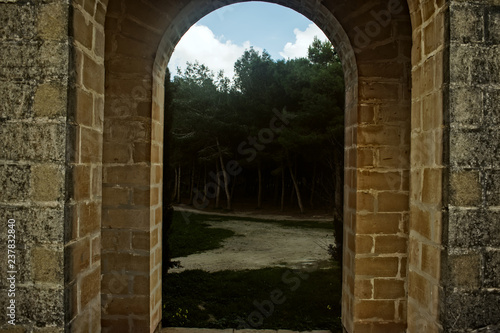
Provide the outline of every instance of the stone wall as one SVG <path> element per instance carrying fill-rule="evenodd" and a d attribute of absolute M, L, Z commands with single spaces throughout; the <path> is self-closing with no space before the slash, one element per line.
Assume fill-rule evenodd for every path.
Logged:
<path fill-rule="evenodd" d="M 451 1 L 449 12 L 449 63 L 445 63 L 447 90 L 445 96 L 445 126 L 447 132 L 445 162 L 448 166 L 443 190 L 447 194 L 444 198 L 443 259 L 442 275 L 441 320 L 445 332 L 461 332 L 468 329 L 476 329 L 500 322 L 500 84 L 500 3 L 496 1 Z"/>
<path fill-rule="evenodd" d="M 167 12 L 176 4 L 159 1 L 109 0 L 105 30 L 106 51 L 105 55 L 106 77 L 103 146 L 103 184 L 102 245 L 103 277 L 102 284 L 103 330 L 110 332 L 153 332 L 160 324 L 162 304 L 161 286 L 162 260 L 161 242 L 162 228 L 161 188 L 163 172 L 161 164 L 163 149 L 163 80 L 165 73 L 154 72 L 153 66 L 161 36 L 170 21 Z"/>
<path fill-rule="evenodd" d="M 441 267 L 440 257 L 442 242 L 442 175 L 444 167 L 443 162 L 443 92 L 444 88 L 443 75 L 445 63 L 445 22 L 448 8 L 443 1 L 429 1 L 420 3 L 414 2 L 410 10 L 412 16 L 413 32 L 412 67 L 412 112 L 410 204 L 411 213 L 410 224 L 408 299 L 408 332 L 438 332 L 442 329 L 439 318 L 440 273 Z"/>
<path fill-rule="evenodd" d="M 173 48 L 185 31 L 206 13 L 239 0 L 210 1 L 112 0 L 56 0 L 34 1 L 0 0 L 0 185 L 0 225 L 15 218 L 18 241 L 17 307 L 17 332 L 152 332 L 157 329 L 161 314 L 161 209 L 163 105 L 163 73 Z M 286 5 L 314 20 L 340 49 L 346 76 L 346 162 L 345 234 L 343 293 L 343 322 L 348 332 L 443 332 L 488 331 L 484 327 L 500 322 L 500 148 L 499 111 L 500 97 L 500 4 L 498 0 L 480 1 L 410 0 L 408 4 L 395 1 L 332 1 L 277 0 L 270 2 Z M 6 308 L 7 273 L 2 262 L 0 276 L 0 307 Z M 6 323 L 6 312 L 0 312 L 0 331 L 13 331 Z M 7 235 L 1 227 L 0 252 L 5 253 Z"/>
<path fill-rule="evenodd" d="M 67 330 L 73 332 L 98 332 L 101 325 L 101 217 L 102 195 L 102 148 L 104 100 L 104 21 L 106 10 L 106 1 L 94 0 L 76 0 L 71 3 L 70 27 L 71 63 L 70 72 L 71 76 L 70 99 L 68 106 L 68 142 L 67 146 L 68 182 L 65 251 L 65 284 L 67 313 L 65 321 Z"/>
<path fill-rule="evenodd" d="M 63 332 L 66 310 L 64 292 L 64 247 L 66 212 L 65 207 L 68 191 L 66 156 L 67 152 L 66 127 L 68 108 L 68 91 L 70 87 L 70 47 L 68 37 L 69 15 L 69 3 L 65 1 L 47 1 L 23 2 L 2 0 L 0 4 L 0 147 L 0 252 L 2 256 L 0 276 L 0 329 L 9 327 L 6 316 L 7 288 L 7 219 L 16 219 L 16 322 L 20 332 Z"/>

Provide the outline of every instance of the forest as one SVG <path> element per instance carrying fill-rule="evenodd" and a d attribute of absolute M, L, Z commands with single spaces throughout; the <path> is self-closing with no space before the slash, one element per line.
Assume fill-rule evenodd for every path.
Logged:
<path fill-rule="evenodd" d="M 344 127 L 344 81 L 342 67 L 338 56 L 332 44 L 315 39 L 309 47 L 307 58 L 274 61 L 266 51 L 260 52 L 250 47 L 234 64 L 235 74 L 234 79 L 229 79 L 223 72 L 215 73 L 205 65 L 197 63 L 189 63 L 184 71 L 179 70 L 172 79 L 167 72 L 165 105 L 167 118 L 164 122 L 172 125 L 166 131 L 166 143 L 171 146 L 168 161 L 172 175 L 172 202 L 192 205 L 199 209 L 210 208 L 232 210 L 235 204 L 245 204 L 254 208 L 273 207 L 282 211 L 299 210 L 326 209 L 340 219 L 342 210 Z"/>

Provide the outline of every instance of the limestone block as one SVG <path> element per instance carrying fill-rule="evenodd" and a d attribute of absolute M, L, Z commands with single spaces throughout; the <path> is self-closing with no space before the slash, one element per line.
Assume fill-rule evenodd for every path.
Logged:
<path fill-rule="evenodd" d="M 498 222 L 500 218 L 500 212 L 496 211 L 490 211 L 479 209 L 470 209 L 466 210 L 458 209 L 450 209 L 449 216 L 449 224 L 447 232 L 449 238 L 448 243 L 450 250 L 454 248 L 492 247 L 500 247 L 500 228 L 498 228 Z"/>
<path fill-rule="evenodd" d="M 479 172 L 475 171 L 459 171 L 455 172 L 452 172 L 450 176 L 450 204 L 457 206 L 478 206 L 481 202 L 481 192 L 482 192 L 479 174 Z"/>
<path fill-rule="evenodd" d="M 41 38 L 49 40 L 63 40 L 67 37 L 68 23 L 68 6 L 66 2 L 61 1 L 59 2 L 54 2 L 46 3 L 41 5 L 37 17 L 38 21 L 37 23 L 38 33 Z"/>
<path fill-rule="evenodd" d="M 19 6 L 7 3 L 0 3 L 0 21 L 2 23 L 0 27 L 0 40 L 10 40 L 29 39 L 33 39 L 35 35 L 35 27 L 34 23 L 35 19 L 35 7 L 31 5 Z"/>
<path fill-rule="evenodd" d="M 30 183 L 31 167 L 26 165 L 0 165 L 0 187 L 3 189 L 0 192 L 0 202 L 19 202 L 26 201 L 28 198 Z"/>
<path fill-rule="evenodd" d="M 36 90 L 33 84 L 21 82 L 12 82 L 0 81 L 0 96 L 2 96 L 2 103 L 0 103 L 0 119 L 25 119 L 32 116 L 32 100 Z"/>
<path fill-rule="evenodd" d="M 451 23 L 450 31 L 451 35 L 450 38 L 454 41 L 458 41 L 462 43 L 479 42 L 483 41 L 484 31 L 484 18 L 482 6 L 476 6 L 467 4 L 465 5 L 454 5 L 450 7 Z"/>
<path fill-rule="evenodd" d="M 35 116 L 40 117 L 52 117 L 63 116 L 66 114 L 67 102 L 67 90 L 66 86 L 54 83 L 47 83 L 39 85 L 36 90 L 33 108 Z"/>
<path fill-rule="evenodd" d="M 481 257 L 478 253 L 469 253 L 471 254 L 457 255 L 453 255 L 448 257 L 447 281 L 448 283 L 447 287 L 451 288 L 456 287 L 464 289 L 475 289 L 479 288 L 481 283 L 480 279 Z"/>
<path fill-rule="evenodd" d="M 35 247 L 31 252 L 31 258 L 33 270 L 33 278 L 34 282 L 62 284 L 63 282 L 63 256 L 62 251 L 53 250 L 48 248 L 42 247 Z"/>
<path fill-rule="evenodd" d="M 64 123 L 51 123 L 29 122 L 24 123 L 12 122 L 0 123 L 0 132 L 4 149 L 0 149 L 0 159 L 17 160 L 61 162 L 65 162 L 65 138 L 66 128 Z"/>
<path fill-rule="evenodd" d="M 465 328 L 475 328 L 488 326 L 492 323 L 496 323 L 500 322 L 500 311 L 498 311 L 498 304 L 500 304 L 500 292 L 496 291 L 486 291 L 464 292 L 460 290 L 453 291 L 449 290 L 445 301 L 442 307 L 445 309 L 442 321 L 445 331 L 451 333 L 463 332 Z"/>
<path fill-rule="evenodd" d="M 32 175 L 31 176 L 32 192 L 31 196 L 34 201 L 40 201 L 44 202 L 61 200 L 64 196 L 64 181 L 65 177 L 64 172 L 64 168 L 60 166 L 52 164 L 40 164 L 32 166 L 31 171 Z"/>

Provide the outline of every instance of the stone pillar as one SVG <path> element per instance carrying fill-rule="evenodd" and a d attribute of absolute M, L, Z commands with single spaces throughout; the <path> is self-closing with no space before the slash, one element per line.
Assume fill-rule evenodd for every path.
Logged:
<path fill-rule="evenodd" d="M 497 3 L 476 1 L 449 1 L 449 62 L 445 62 L 445 74 L 448 84 L 445 96 L 446 113 L 445 124 L 447 130 L 445 160 L 447 166 L 444 205 L 442 288 L 440 315 L 444 331 L 450 333 L 480 328 L 500 323 L 500 139 L 500 8 Z"/>
<path fill-rule="evenodd" d="M 446 4 L 438 1 L 421 2 L 415 0 L 410 7 L 413 27 L 412 68 L 412 108 L 410 206 L 411 211 L 410 228 L 408 297 L 408 332 L 440 332 L 439 316 L 439 302 L 440 286 L 442 221 L 443 147 L 443 110 L 445 39 Z"/>
<path fill-rule="evenodd" d="M 68 225 L 66 236 L 65 265 L 67 304 L 69 311 L 66 321 L 68 329 L 72 332 L 96 332 L 100 331 L 101 313 L 100 283 L 101 279 L 101 217 L 102 195 L 102 151 L 104 96 L 104 23 L 106 4 L 101 1 L 75 1 L 73 3 L 70 20 L 72 75 L 68 119 L 69 131 L 67 148 L 68 152 L 68 179 L 71 183 L 68 189 L 67 214 L 66 218 Z"/>
<path fill-rule="evenodd" d="M 500 258 L 500 228 L 498 224 L 500 156 L 497 149 L 500 136 L 498 115 L 500 66 L 499 45 L 500 13 L 498 6 L 474 1 L 435 1 L 421 2 L 416 1 L 411 8 L 414 31 L 413 36 L 412 149 L 410 249 L 409 302 L 408 332 L 462 332 L 497 324 L 500 320 L 500 281 L 498 277 Z"/>
<path fill-rule="evenodd" d="M 66 152 L 68 92 L 70 88 L 69 66 L 70 60 L 70 47 L 68 35 L 69 5 L 67 1 L 22 2 L 1 0 L 0 5 L 0 90 L 0 226 L 0 251 L 2 258 L 0 277 L 0 330 L 5 328 L 22 332 L 42 332 L 45 327 L 51 327 L 53 332 L 63 332 L 69 311 L 65 301 L 65 280 L 64 267 L 66 202 L 70 184 L 67 179 L 68 168 Z M 7 223 L 9 219 L 15 220 L 15 267 L 7 267 Z M 15 328 L 7 324 L 6 309 L 9 300 L 15 300 L 16 309 Z M 15 296 L 7 298 L 7 268 L 15 271 Z"/>
<path fill-rule="evenodd" d="M 138 1 L 110 1 L 106 19 L 106 78 L 103 153 L 102 269 L 102 331 L 107 332 L 153 332 L 158 326 L 161 319 L 161 254 L 161 228 L 162 216 L 161 201 L 163 126 L 163 75 L 153 72 L 153 64 L 161 35 L 157 32 L 164 30 L 169 21 L 163 9 L 149 3 Z"/>

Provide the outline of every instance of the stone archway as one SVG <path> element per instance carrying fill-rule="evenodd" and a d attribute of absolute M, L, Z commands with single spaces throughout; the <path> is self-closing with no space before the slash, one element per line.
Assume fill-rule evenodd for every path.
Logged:
<path fill-rule="evenodd" d="M 120 332 L 152 332 L 160 321 L 161 209 L 160 205 L 162 104 L 161 71 L 174 44 L 195 19 L 211 11 L 239 0 L 116 0 L 18 1 L 0 0 L 1 31 L 0 106 L 0 181 L 5 190 L 0 193 L 0 214 L 4 221 L 20 220 L 19 236 L 23 243 L 18 259 L 23 262 L 17 286 L 17 322 L 21 331 Z M 498 197 L 500 164 L 498 118 L 500 49 L 498 2 L 415 0 L 402 1 L 322 0 L 269 0 L 296 10 L 316 22 L 342 50 L 345 69 L 351 80 L 347 96 L 345 235 L 343 302 L 343 322 L 348 332 L 463 332 L 499 322 L 500 281 L 498 275 L 500 246 Z M 0 291 L 7 289 L 3 278 Z"/>
<path fill-rule="evenodd" d="M 406 3 L 376 3 L 358 7 L 354 4 L 343 4 L 291 1 L 286 2 L 272 1 L 298 11 L 315 22 L 339 49 L 346 75 L 346 169 L 345 198 L 343 322 L 348 331 L 376 327 L 402 330 L 406 325 L 407 282 L 406 278 L 409 201 L 410 90 L 409 83 L 411 37 L 410 19 Z M 160 319 L 161 293 L 160 191 L 163 117 L 162 113 L 164 72 L 173 48 L 184 32 L 202 16 L 220 7 L 237 1 L 197 1 L 169 4 L 110 0 L 105 31 L 107 45 L 105 58 L 106 76 L 103 169 L 102 259 L 103 263 L 103 329 L 108 322 L 114 325 L 126 321 L 136 329 L 142 325 L 155 326 Z M 122 278 L 130 284 L 117 294 L 105 286 L 117 278 L 118 272 L 126 272 Z M 129 291 L 147 280 L 151 288 L 142 294 Z M 138 319 L 131 324 L 129 303 L 133 303 Z M 133 246 L 134 239 L 143 240 L 141 244 L 150 244 L 142 248 Z M 127 194 L 121 203 L 116 201 L 122 191 Z M 144 149 L 151 152 L 148 156 L 141 155 Z M 396 284 L 397 291 L 388 290 Z M 140 265 L 141 261 L 150 265 Z"/>
<path fill-rule="evenodd" d="M 161 219 L 163 71 L 173 47 L 180 37 L 197 19 L 211 11 L 240 0 L 209 1 L 203 0 L 168 1 L 156 0 L 76 0 L 72 2 L 33 3 L 4 1 L 5 17 L 20 17 L 19 22 L 7 19 L 13 37 L 0 36 L 8 51 L 21 50 L 19 58 L 6 53 L 7 66 L 13 66 L 20 74 L 12 74 L 23 97 L 31 113 L 18 112 L 0 124 L 14 134 L 4 141 L 2 180 L 16 172 L 25 175 L 14 194 L 0 197 L 1 203 L 27 221 L 33 216 L 47 216 L 48 224 L 58 234 L 38 236 L 36 224 L 26 231 L 26 254 L 34 258 L 23 277 L 23 292 L 42 295 L 34 308 L 41 309 L 51 294 L 58 296 L 53 311 L 38 311 L 25 317 L 25 328 L 40 325 L 63 327 L 70 331 L 155 331 L 161 316 Z M 314 21 L 339 48 L 347 78 L 345 207 L 343 301 L 343 323 L 348 331 L 400 331 L 417 323 L 433 326 L 437 322 L 436 289 L 439 284 L 439 261 L 432 262 L 440 243 L 439 224 L 429 224 L 439 218 L 440 191 L 436 187 L 441 178 L 440 159 L 429 160 L 429 146 L 439 155 L 442 144 L 427 141 L 440 133 L 442 70 L 439 56 L 442 52 L 443 3 L 428 1 L 422 4 L 392 1 L 272 0 L 299 12 Z M 424 109 L 436 108 L 436 118 L 429 119 Z M 410 177 L 410 142 L 412 146 L 412 172 Z M 409 219 L 410 206 L 417 218 Z M 36 139 L 16 133 L 33 133 Z M 409 92 L 412 78 L 413 98 Z M 33 101 L 24 97 L 33 94 Z"/>

